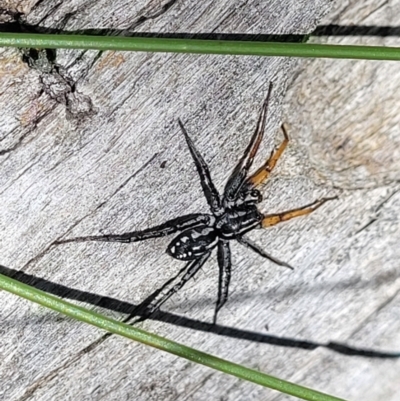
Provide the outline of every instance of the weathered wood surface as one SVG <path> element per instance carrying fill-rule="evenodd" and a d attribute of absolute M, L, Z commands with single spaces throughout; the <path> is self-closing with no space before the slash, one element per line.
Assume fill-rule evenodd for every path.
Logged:
<path fill-rule="evenodd" d="M 184 213 L 207 210 L 190 156 L 176 122 L 180 116 L 209 165 L 219 189 L 249 140 L 270 79 L 275 82 L 265 140 L 257 161 L 261 161 L 282 138 L 278 128 L 281 121 L 288 122 L 291 143 L 264 191 L 263 210 L 279 211 L 305 204 L 320 196 L 338 194 L 341 199 L 328 204 L 310 216 L 250 235 L 265 249 L 296 267 L 294 273 L 270 264 L 235 243 L 232 248 L 234 268 L 230 300 L 220 315 L 218 336 L 206 323 L 211 321 L 216 295 L 217 271 L 215 255 L 195 280 L 164 306 L 158 320 L 147 320 L 142 327 L 214 354 L 351 400 L 399 400 L 400 360 L 346 356 L 321 346 L 311 350 L 270 345 L 274 338 L 308 341 L 312 345 L 339 342 L 361 349 L 400 352 L 400 277 L 399 261 L 400 161 L 399 132 L 400 76 L 398 63 L 326 60 L 298 61 L 279 58 L 231 57 L 108 52 L 56 51 L 57 72 L 46 57 L 24 64 L 20 51 L 2 49 L 0 55 L 0 203 L 0 271 L 10 274 L 15 270 L 78 290 L 63 295 L 88 300 L 91 293 L 121 301 L 111 310 L 95 308 L 116 318 L 126 318 L 127 304 L 138 304 L 179 270 L 181 264 L 164 254 L 168 238 L 128 245 L 90 243 L 51 247 L 54 240 L 73 236 L 125 231 L 150 226 Z M 283 396 L 114 336 L 102 340 L 99 330 L 70 320 L 4 292 L 0 293 L 0 400 L 252 400 L 284 400 Z M 328 1 L 300 2 L 256 2 L 138 1 L 1 1 L 2 8 L 22 13 L 21 21 L 34 26 L 72 30 L 95 29 L 165 32 L 276 34 L 311 32 L 331 6 Z M 399 26 L 400 2 L 339 3 L 325 18 L 323 24 Z M 329 42 L 398 44 L 399 38 L 355 38 L 332 38 Z M 173 322 L 175 314 L 187 319 Z"/>

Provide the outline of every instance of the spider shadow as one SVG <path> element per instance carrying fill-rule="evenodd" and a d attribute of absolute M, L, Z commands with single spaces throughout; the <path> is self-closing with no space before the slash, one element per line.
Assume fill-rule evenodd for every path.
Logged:
<path fill-rule="evenodd" d="M 282 337 L 261 333 L 210 323 L 181 316 L 171 313 L 159 310 L 148 317 L 149 312 L 147 308 L 150 303 L 171 280 L 167 281 L 164 286 L 154 292 L 148 298 L 138 305 L 123 301 L 113 298 L 75 289 L 32 275 L 0 265 L 0 273 L 35 288 L 60 297 L 82 302 L 126 315 L 123 321 L 127 322 L 131 321 L 135 317 L 142 321 L 145 318 L 195 330 L 212 333 L 223 336 L 245 340 L 258 343 L 308 350 L 314 350 L 320 347 L 345 355 L 384 359 L 400 358 L 400 352 L 383 352 L 371 349 L 358 348 L 335 342 L 321 343 L 313 341 L 303 340 L 298 340 L 294 338 Z"/>

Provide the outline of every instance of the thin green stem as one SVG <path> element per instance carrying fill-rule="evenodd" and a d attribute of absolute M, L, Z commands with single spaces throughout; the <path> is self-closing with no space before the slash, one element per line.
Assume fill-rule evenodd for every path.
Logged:
<path fill-rule="evenodd" d="M 344 401 L 344 400 L 301 386 L 274 377 L 242 366 L 177 343 L 162 337 L 114 320 L 79 306 L 70 303 L 8 277 L 0 274 L 0 288 L 73 318 L 90 324 L 97 327 L 159 349 L 220 371 L 257 384 L 277 390 L 283 393 L 289 394 L 305 400 L 320 401 Z"/>
<path fill-rule="evenodd" d="M 400 60 L 400 48 L 391 47 L 369 46 L 329 45 L 319 44 L 262 42 L 214 40 L 180 39 L 138 37 L 92 36 L 84 35 L 0 33 L 0 46 L 36 48 L 66 48 L 127 51 L 167 52 L 186 53 L 232 55 L 275 56 L 283 56 L 313 58 L 332 58 L 355 59 L 384 60 Z"/>

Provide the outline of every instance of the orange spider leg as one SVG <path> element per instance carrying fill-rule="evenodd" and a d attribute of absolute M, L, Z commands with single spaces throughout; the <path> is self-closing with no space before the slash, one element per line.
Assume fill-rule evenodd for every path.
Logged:
<path fill-rule="evenodd" d="M 291 219 L 297 217 L 306 215 L 311 213 L 321 206 L 327 201 L 337 199 L 336 195 L 335 197 L 324 198 L 316 201 L 308 205 L 304 206 L 300 208 L 276 214 L 272 214 L 264 216 L 262 223 L 262 227 L 270 227 L 277 224 Z"/>
<path fill-rule="evenodd" d="M 255 187 L 263 183 L 269 176 L 271 172 L 275 166 L 278 160 L 284 151 L 289 141 L 286 129 L 285 128 L 283 123 L 281 127 L 284 135 L 284 139 L 279 148 L 272 152 L 269 158 L 254 174 L 249 177 L 247 181 Z"/>

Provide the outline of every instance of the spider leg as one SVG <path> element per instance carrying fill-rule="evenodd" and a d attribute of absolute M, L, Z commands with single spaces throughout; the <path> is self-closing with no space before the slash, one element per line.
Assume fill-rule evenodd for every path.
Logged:
<path fill-rule="evenodd" d="M 230 241 L 222 240 L 218 243 L 218 257 L 219 273 L 218 292 L 218 296 L 213 320 L 213 324 L 216 324 L 218 312 L 224 305 L 228 299 L 229 287 L 231 276 L 231 253 L 230 249 L 229 242 Z"/>
<path fill-rule="evenodd" d="M 182 216 L 168 221 L 160 225 L 140 231 L 136 231 L 119 234 L 114 234 L 94 236 L 90 236 L 78 237 L 55 241 L 54 244 L 57 245 L 65 243 L 76 242 L 96 241 L 113 242 L 119 242 L 126 243 L 135 242 L 152 238 L 162 237 L 190 228 L 203 224 L 209 224 L 212 218 L 212 216 L 204 214 L 192 214 L 190 215 Z"/>
<path fill-rule="evenodd" d="M 284 151 L 289 141 L 289 139 L 285 128 L 283 123 L 281 127 L 284 135 L 284 139 L 279 148 L 272 152 L 268 160 L 253 174 L 247 179 L 246 183 L 251 187 L 256 187 L 261 184 L 267 179 L 274 168 L 278 160 Z"/>
<path fill-rule="evenodd" d="M 210 173 L 207 165 L 200 153 L 198 152 L 193 143 L 182 123 L 180 119 L 178 119 L 179 125 L 184 135 L 191 154 L 193 159 L 200 178 L 202 188 L 209 206 L 213 214 L 218 215 L 222 213 L 221 203 L 220 200 L 220 196 L 212 181 Z"/>
<path fill-rule="evenodd" d="M 337 196 L 334 197 L 324 198 L 316 201 L 308 205 L 295 209 L 276 214 L 265 215 L 262 220 L 261 227 L 269 227 L 296 217 L 303 216 L 311 213 L 317 209 L 321 206 L 327 201 L 337 199 Z"/>
<path fill-rule="evenodd" d="M 188 269 L 188 267 L 193 261 L 191 262 L 187 264 L 182 268 L 179 271 L 175 276 L 171 278 L 166 282 L 159 288 L 146 298 L 144 301 L 140 303 L 126 320 L 130 320 L 133 316 L 140 316 L 132 323 L 137 323 L 145 320 L 155 311 L 151 311 L 150 305 L 152 305 L 160 294 L 180 276 L 184 271 Z"/>
<path fill-rule="evenodd" d="M 148 314 L 144 318 L 140 319 L 143 320 L 148 317 L 159 309 L 163 304 L 183 287 L 188 281 L 194 277 L 208 259 L 212 253 L 209 252 L 194 260 L 189 262 L 179 273 L 178 277 L 184 270 L 185 272 L 180 281 L 171 288 L 159 299 L 154 302 L 150 303 L 147 308 Z"/>
<path fill-rule="evenodd" d="M 224 192 L 224 197 L 228 200 L 235 200 L 245 181 L 261 142 L 264 133 L 269 100 L 272 88 L 272 83 L 270 83 L 267 95 L 262 107 L 257 124 L 256 129 L 241 159 L 235 167 L 226 184 Z"/>
<path fill-rule="evenodd" d="M 259 254 L 261 256 L 269 260 L 278 265 L 286 267 L 292 270 L 295 270 L 292 266 L 287 263 L 280 260 L 274 257 L 265 251 L 251 240 L 243 236 L 237 236 L 236 239 L 239 243 L 245 246 Z"/>

